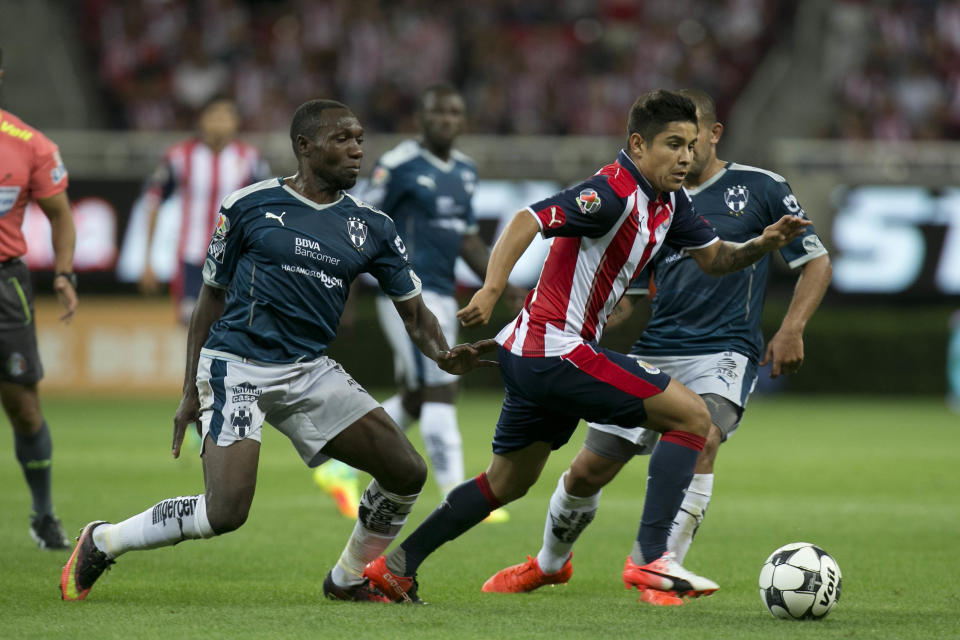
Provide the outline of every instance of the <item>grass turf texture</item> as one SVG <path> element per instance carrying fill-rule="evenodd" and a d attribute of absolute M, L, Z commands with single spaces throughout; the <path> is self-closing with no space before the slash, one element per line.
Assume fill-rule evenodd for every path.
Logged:
<path fill-rule="evenodd" d="M 311 477 L 287 441 L 270 427 L 265 429 L 257 494 L 248 524 L 223 538 L 127 554 L 100 580 L 84 602 L 60 602 L 56 584 L 67 553 L 38 552 L 27 534 L 29 498 L 8 438 L 0 438 L 2 565 L 0 603 L 3 637 L 187 637 L 566 638 L 956 638 L 956 605 L 960 584 L 955 570 L 960 492 L 960 420 L 937 399 L 847 399 L 808 397 L 755 397 L 741 430 L 718 458 L 715 502 L 685 564 L 722 585 L 717 595 L 677 608 L 655 608 L 637 602 L 637 591 L 625 592 L 619 573 L 635 536 L 645 482 L 646 459 L 633 461 L 604 492 L 599 513 L 576 547 L 572 583 L 523 595 L 481 594 L 480 585 L 495 571 L 538 551 L 547 502 L 556 482 L 583 440 L 583 425 L 568 445 L 554 454 L 530 494 L 510 507 L 508 524 L 482 524 L 441 549 L 420 568 L 421 594 L 431 606 L 367 605 L 322 601 L 320 583 L 341 552 L 352 526 L 312 484 Z M 90 519 L 118 520 L 148 508 L 161 499 L 202 491 L 199 458 L 173 461 L 168 453 L 175 400 L 76 399 L 47 397 L 43 405 L 54 436 L 54 488 L 56 509 L 72 537 Z M 766 612 L 758 597 L 757 576 L 766 555 L 784 543 L 803 540 L 819 544 L 836 558 L 844 575 L 839 606 L 822 622 L 776 621 Z M 485 468 L 500 396 L 468 390 L 459 403 L 468 474 Z M 431 478 L 404 531 L 409 532 L 436 504 L 440 496 Z"/>

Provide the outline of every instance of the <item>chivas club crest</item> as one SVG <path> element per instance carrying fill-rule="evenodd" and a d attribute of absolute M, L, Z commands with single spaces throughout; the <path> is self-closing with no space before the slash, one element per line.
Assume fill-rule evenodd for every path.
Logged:
<path fill-rule="evenodd" d="M 582 213 L 587 214 L 591 214 L 599 210 L 601 203 L 600 197 L 594 189 L 585 189 L 580 192 L 578 197 L 576 198 L 576 202 Z"/>
<path fill-rule="evenodd" d="M 365 222 L 355 217 L 348 218 L 348 234 L 351 241 L 358 250 L 363 246 L 368 234 L 368 228 Z"/>
<path fill-rule="evenodd" d="M 742 212 L 746 207 L 749 197 L 749 191 L 745 186 L 737 185 L 727 189 L 724 194 L 724 200 L 731 213 L 738 214 Z"/>

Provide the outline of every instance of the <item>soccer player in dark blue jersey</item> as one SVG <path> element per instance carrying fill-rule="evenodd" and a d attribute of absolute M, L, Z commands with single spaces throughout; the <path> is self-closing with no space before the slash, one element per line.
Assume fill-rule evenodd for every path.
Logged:
<path fill-rule="evenodd" d="M 346 105 L 330 100 L 313 100 L 298 108 L 291 125 L 291 138 L 299 169 L 293 177 L 271 179 L 234 192 L 224 200 L 203 268 L 204 283 L 189 329 L 183 397 L 174 418 L 173 455 L 177 458 L 187 425 L 197 423 L 202 433 L 205 494 L 170 498 L 116 525 L 98 520 L 86 525 L 60 579 L 63 599 L 84 599 L 97 578 L 122 553 L 227 533 L 244 524 L 254 495 L 263 421 L 267 421 L 288 437 L 309 467 L 335 457 L 374 476 L 362 498 L 359 519 L 336 566 L 327 574 L 322 587 L 327 598 L 364 601 L 388 601 L 361 576 L 366 563 L 379 555 L 399 532 L 426 479 L 426 464 L 386 413 L 360 385 L 324 352 L 336 333 L 350 284 L 362 272 L 370 272 L 394 303 L 414 344 L 445 370 L 459 375 L 476 365 L 478 350 L 465 344 L 450 350 L 434 316 L 422 302 L 420 284 L 390 217 L 344 192 L 355 184 L 361 166 L 363 129 Z"/>
<path fill-rule="evenodd" d="M 674 377 L 704 399 L 713 423 L 668 538 L 668 549 L 682 562 L 705 513 L 712 494 L 714 461 L 719 447 L 738 427 L 748 398 L 756 383 L 758 366 L 772 362 L 772 376 L 796 372 L 803 362 L 803 331 L 827 289 L 831 275 L 830 260 L 812 225 L 780 251 L 790 268 L 801 269 L 792 301 L 778 331 L 764 347 L 760 324 L 771 257 L 767 256 L 742 271 L 718 277 L 706 276 L 686 253 L 666 246 L 640 274 L 626 293 L 643 294 L 654 292 L 650 322 L 631 350 L 631 356 Z M 596 513 L 600 491 L 634 455 L 650 454 L 659 434 L 653 431 L 592 422 L 584 446 L 560 480 L 551 499 L 540 553 L 525 563 L 506 568 L 489 579 L 482 590 L 497 592 L 526 592 L 547 584 L 565 583 L 572 575 L 571 550 L 574 542 Z M 684 184 L 696 209 L 724 239 L 742 242 L 758 236 L 766 225 L 784 215 L 806 216 L 784 178 L 766 170 L 719 160 L 715 152 L 724 128 L 717 120 L 713 99 L 699 90 L 680 91 L 696 104 L 700 134 Z M 635 569 L 646 561 L 636 542 L 624 569 L 624 582 L 636 586 Z M 654 605 L 683 605 L 682 598 L 642 589 L 642 599 Z M 621 318 L 629 314 L 630 300 L 626 296 L 617 310 Z"/>
<path fill-rule="evenodd" d="M 392 217 L 422 284 L 424 302 L 437 318 L 449 344 L 456 344 L 458 331 L 455 271 L 456 258 L 461 257 L 482 281 L 485 276 L 489 249 L 479 236 L 471 200 L 477 181 L 475 162 L 453 147 L 466 122 L 464 100 L 452 85 L 442 84 L 429 87 L 421 93 L 417 115 L 421 133 L 420 139 L 407 139 L 378 159 L 372 174 L 371 186 L 363 198 Z M 463 454 L 455 406 L 458 379 L 437 366 L 414 347 L 403 328 L 403 322 L 388 297 L 380 295 L 376 301 L 379 321 L 393 351 L 395 376 L 400 391 L 382 403 L 385 410 L 404 430 L 419 417 L 420 430 L 437 484 L 444 495 L 464 480 Z M 315 473 L 316 483 L 332 494 L 345 514 L 355 512 L 349 484 L 355 485 L 354 474 L 340 465 L 319 466 Z M 503 509 L 495 511 L 488 520 L 503 521 L 508 515 Z M 506 294 L 517 298 L 515 288 Z"/>

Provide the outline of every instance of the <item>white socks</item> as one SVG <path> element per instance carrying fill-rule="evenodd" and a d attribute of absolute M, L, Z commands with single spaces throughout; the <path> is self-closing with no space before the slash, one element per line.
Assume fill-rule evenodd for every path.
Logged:
<path fill-rule="evenodd" d="M 420 420 L 420 430 L 436 481 L 444 495 L 464 481 L 464 468 L 461 437 L 459 432 L 455 407 L 452 403 L 426 402 L 422 406 Z"/>
<path fill-rule="evenodd" d="M 396 537 L 407 518 L 419 494 L 404 496 L 385 491 L 374 478 L 364 492 L 360 502 L 359 517 L 349 540 L 332 572 L 333 583 L 343 587 L 358 584 L 363 580 L 362 573 L 366 564 L 378 558 Z"/>
<path fill-rule="evenodd" d="M 409 415 L 403 407 L 401 394 L 395 394 L 383 402 L 382 406 L 390 417 L 402 430 L 406 430 L 415 419 L 415 417 Z"/>
<path fill-rule="evenodd" d="M 669 550 L 675 552 L 677 561 L 682 563 L 697 530 L 703 520 L 711 498 L 714 478 L 714 474 L 695 474 L 687 489 L 681 506 L 675 518 L 670 531 L 667 544 Z"/>
<path fill-rule="evenodd" d="M 559 572 L 570 556 L 571 549 L 577 538 L 593 519 L 597 510 L 601 492 L 589 497 L 577 497 L 567 494 L 564 485 L 565 472 L 560 478 L 550 501 L 543 537 L 543 544 L 537 556 L 537 562 L 543 572 L 549 574 Z"/>
<path fill-rule="evenodd" d="M 110 557 L 114 558 L 130 550 L 140 550 L 172 545 L 186 539 L 210 538 L 214 535 L 206 515 L 205 496 L 201 494 L 197 496 L 186 496 L 164 500 L 146 511 L 116 524 L 107 524 L 95 528 L 93 534 L 93 543 Z"/>

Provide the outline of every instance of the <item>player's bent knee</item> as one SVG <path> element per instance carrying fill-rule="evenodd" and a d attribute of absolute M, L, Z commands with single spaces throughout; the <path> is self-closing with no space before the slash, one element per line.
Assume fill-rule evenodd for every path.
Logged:
<path fill-rule="evenodd" d="M 426 462 L 416 451 L 411 449 L 406 455 L 398 456 L 390 466 L 381 473 L 374 474 L 379 484 L 388 491 L 401 495 L 413 495 L 419 493 L 426 482 L 428 470 Z"/>
<path fill-rule="evenodd" d="M 215 535 L 222 535 L 239 529 L 246 521 L 249 513 L 249 509 L 232 509 L 234 510 L 215 509 L 207 508 L 207 518 L 211 528 Z"/>

